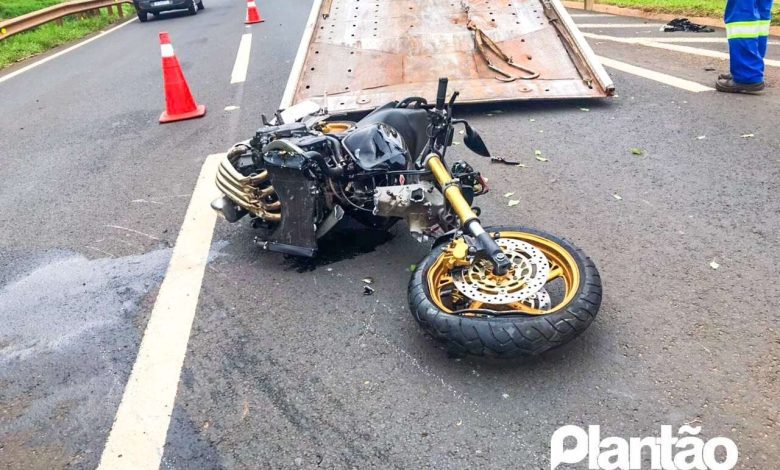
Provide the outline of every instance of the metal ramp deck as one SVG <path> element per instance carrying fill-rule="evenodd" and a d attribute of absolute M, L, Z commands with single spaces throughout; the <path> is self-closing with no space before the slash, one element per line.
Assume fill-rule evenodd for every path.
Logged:
<path fill-rule="evenodd" d="M 450 89 L 461 91 L 460 103 L 471 103 L 555 99 L 603 98 L 614 94 L 614 86 L 559 0 L 315 0 L 303 39 L 282 102 L 282 109 L 308 99 L 327 106 L 329 112 L 346 112 L 372 109 L 389 101 L 410 96 L 422 96 L 433 102 L 439 76 L 450 78 Z M 531 80 L 518 78 L 529 74 L 500 59 L 500 53 L 510 57 L 517 66 L 537 72 L 539 76 Z M 476 38 L 480 30 L 481 45 L 486 54 L 480 52 Z M 499 50 L 489 50 L 491 40 Z M 486 57 L 498 70 L 490 69 Z M 506 75 L 517 79 L 510 82 Z"/>

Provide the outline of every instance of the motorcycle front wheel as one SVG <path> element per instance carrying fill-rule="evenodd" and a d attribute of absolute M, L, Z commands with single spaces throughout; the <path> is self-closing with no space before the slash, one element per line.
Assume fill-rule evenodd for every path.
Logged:
<path fill-rule="evenodd" d="M 492 266 L 488 260 L 465 262 L 456 240 L 436 246 L 417 267 L 410 282 L 408 292 L 411 311 L 418 323 L 437 340 L 445 344 L 450 353 L 483 356 L 511 357 L 536 355 L 567 343 L 583 332 L 595 318 L 601 303 L 601 280 L 594 263 L 580 250 L 567 241 L 538 230 L 521 227 L 503 226 L 486 228 L 512 261 L 512 267 L 506 276 L 497 276 L 492 273 Z"/>

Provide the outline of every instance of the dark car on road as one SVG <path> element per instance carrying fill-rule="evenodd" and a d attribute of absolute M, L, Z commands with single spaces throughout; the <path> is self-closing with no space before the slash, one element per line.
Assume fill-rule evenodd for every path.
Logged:
<path fill-rule="evenodd" d="M 190 15 L 195 15 L 198 10 L 204 9 L 203 0 L 133 0 L 133 4 L 136 9 L 138 17 L 141 22 L 146 22 L 148 18 L 148 13 L 153 14 L 156 18 L 162 12 L 174 10 L 188 10 Z"/>

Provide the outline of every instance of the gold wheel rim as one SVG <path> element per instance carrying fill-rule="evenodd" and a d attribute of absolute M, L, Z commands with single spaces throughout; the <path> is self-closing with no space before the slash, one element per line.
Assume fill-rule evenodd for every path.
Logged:
<path fill-rule="evenodd" d="M 468 307 L 462 309 L 480 309 L 493 310 L 498 316 L 502 311 L 520 311 L 525 314 L 532 315 L 547 315 L 561 310 L 573 300 L 577 293 L 580 286 L 580 277 L 579 268 L 576 261 L 570 252 L 554 241 L 531 233 L 512 231 L 503 231 L 499 233 L 499 238 L 506 238 L 524 241 L 539 249 L 548 259 L 550 268 L 545 285 L 560 278 L 564 284 L 564 294 L 562 300 L 544 310 L 537 309 L 522 302 L 500 305 L 484 304 L 475 300 L 465 299 L 469 301 Z M 453 310 L 444 299 L 451 298 L 460 294 L 455 287 L 452 271 L 452 256 L 446 248 L 439 255 L 427 273 L 427 280 L 431 299 L 437 307 L 446 313 L 453 313 Z"/>

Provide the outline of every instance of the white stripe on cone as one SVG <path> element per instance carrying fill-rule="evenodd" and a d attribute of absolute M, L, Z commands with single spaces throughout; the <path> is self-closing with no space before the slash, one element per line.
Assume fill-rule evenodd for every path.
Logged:
<path fill-rule="evenodd" d="M 249 3 L 248 1 L 248 7 L 250 8 L 254 8 L 256 7 L 256 3 L 254 1 L 250 1 Z"/>
<path fill-rule="evenodd" d="M 170 44 L 161 44 L 161 54 L 163 58 L 175 57 L 174 56 L 174 50 L 172 45 Z"/>

